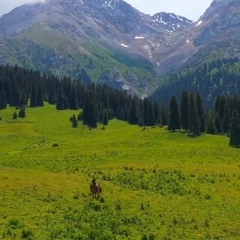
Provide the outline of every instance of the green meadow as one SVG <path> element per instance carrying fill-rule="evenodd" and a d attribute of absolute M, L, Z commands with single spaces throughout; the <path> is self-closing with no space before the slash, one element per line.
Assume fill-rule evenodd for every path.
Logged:
<path fill-rule="evenodd" d="M 116 120 L 111 120 L 104 130 L 100 124 L 97 129 L 90 130 L 79 122 L 78 128 L 72 128 L 69 119 L 75 112 L 76 116 L 79 111 L 57 111 L 54 106 L 46 105 L 41 108 L 26 108 L 26 119 L 11 119 L 15 109 L 10 107 L 0 111 L 0 115 L 3 119 L 0 123 L 0 239 L 32 239 L 47 240 L 51 239 L 88 240 L 135 239 L 143 240 L 198 239 L 240 239 L 240 150 L 229 146 L 229 137 L 223 136 L 203 135 L 197 138 L 189 138 L 185 132 L 170 133 L 164 128 L 157 127 L 145 129 Z M 93 199 L 90 193 L 89 188 L 92 177 L 95 177 L 102 187 L 103 193 L 99 199 Z"/>

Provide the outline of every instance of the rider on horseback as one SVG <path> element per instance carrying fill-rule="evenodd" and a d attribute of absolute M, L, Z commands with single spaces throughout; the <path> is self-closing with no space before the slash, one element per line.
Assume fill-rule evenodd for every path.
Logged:
<path fill-rule="evenodd" d="M 95 177 L 94 179 L 93 177 L 92 182 L 90 186 L 90 190 L 95 198 L 99 197 L 101 192 L 102 192 L 102 190 L 99 184 L 97 183 Z"/>

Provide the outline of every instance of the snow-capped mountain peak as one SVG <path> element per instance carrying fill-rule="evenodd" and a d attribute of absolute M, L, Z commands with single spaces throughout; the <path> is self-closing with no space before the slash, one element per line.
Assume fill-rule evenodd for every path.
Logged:
<path fill-rule="evenodd" d="M 193 21 L 181 16 L 177 15 L 173 13 L 160 12 L 153 15 L 152 18 L 153 21 L 161 24 L 164 25 L 167 31 L 175 31 L 181 28 L 186 27 L 192 24 L 193 22 Z"/>

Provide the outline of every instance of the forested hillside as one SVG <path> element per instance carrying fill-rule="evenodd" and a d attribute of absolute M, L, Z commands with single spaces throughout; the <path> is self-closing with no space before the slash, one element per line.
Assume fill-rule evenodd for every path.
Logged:
<path fill-rule="evenodd" d="M 153 93 L 152 98 L 162 103 L 168 103 L 170 99 L 173 95 L 180 99 L 181 94 L 183 91 L 187 91 L 191 92 L 198 93 L 203 97 L 204 103 L 206 107 L 211 109 L 214 105 L 217 96 L 222 95 L 231 96 L 238 95 L 240 91 L 240 61 L 236 58 L 230 58 L 232 59 L 215 60 L 198 65 L 197 67 L 189 68 L 178 73 L 169 75 L 162 79 L 161 86 Z"/>

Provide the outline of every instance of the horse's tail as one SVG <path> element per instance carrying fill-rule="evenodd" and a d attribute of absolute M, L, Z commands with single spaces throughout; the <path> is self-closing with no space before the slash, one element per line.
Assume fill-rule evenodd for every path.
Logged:
<path fill-rule="evenodd" d="M 99 192 L 102 193 L 102 189 L 100 185 L 99 186 Z"/>

